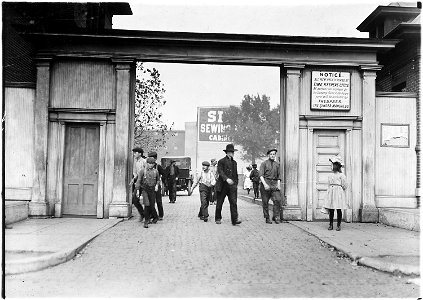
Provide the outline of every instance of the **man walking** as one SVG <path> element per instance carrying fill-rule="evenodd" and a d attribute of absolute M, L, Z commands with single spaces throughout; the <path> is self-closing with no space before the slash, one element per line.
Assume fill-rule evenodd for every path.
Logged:
<path fill-rule="evenodd" d="M 253 170 L 251 171 L 250 178 L 253 184 L 254 195 L 254 199 L 258 199 L 259 197 L 259 187 L 260 179 L 259 172 L 257 169 L 257 164 L 252 164 Z"/>
<path fill-rule="evenodd" d="M 132 202 L 138 211 L 140 215 L 140 220 L 142 223 L 144 216 L 143 208 L 140 202 L 140 198 L 141 192 L 142 191 L 135 188 L 135 184 L 137 180 L 139 172 L 143 169 L 144 169 L 146 164 L 145 159 L 141 156 L 143 156 L 143 149 L 138 147 L 132 149 L 133 155 L 134 153 L 133 172 L 133 177 L 129 185 L 132 189 Z M 138 192 L 139 194 L 136 193 Z"/>
<path fill-rule="evenodd" d="M 213 159 L 211 159 L 210 171 L 214 174 L 215 180 L 216 182 L 218 178 L 217 169 L 217 161 L 214 157 Z M 216 204 L 217 200 L 216 185 L 212 186 L 212 194 L 210 202 L 210 205 Z"/>
<path fill-rule="evenodd" d="M 270 220 L 268 207 L 269 199 L 272 198 L 273 202 L 273 219 L 277 225 L 280 223 L 281 196 L 280 191 L 281 187 L 280 168 L 279 163 L 275 161 L 277 151 L 278 150 L 274 148 L 267 151 L 268 159 L 261 164 L 259 173 L 260 177 L 260 189 L 262 200 L 262 204 L 264 216 L 267 224 L 272 224 L 271 220 Z"/>
<path fill-rule="evenodd" d="M 156 193 L 156 197 L 155 202 L 157 203 L 158 215 L 158 220 L 163 220 L 164 215 L 162 199 L 161 188 L 161 179 L 159 182 L 158 190 L 154 193 Z M 157 169 L 158 173 L 159 173 L 160 179 L 165 177 L 165 173 L 163 167 L 162 169 L 161 165 L 157 164 L 157 153 L 153 151 L 152 151 L 148 153 L 148 157 L 152 157 L 154 160 L 154 168 Z M 150 209 L 154 210 L 157 214 L 154 203 L 152 206 L 150 203 Z"/>
<path fill-rule="evenodd" d="M 175 203 L 176 199 L 176 184 L 178 180 L 179 174 L 179 169 L 176 165 L 176 161 L 175 160 L 171 160 L 171 164 L 170 165 L 166 167 L 165 172 L 165 179 L 167 184 L 169 199 L 170 203 Z"/>
<path fill-rule="evenodd" d="M 237 186 L 238 182 L 237 163 L 233 158 L 235 150 L 233 144 L 228 144 L 225 150 L 222 150 L 226 153 L 225 157 L 218 161 L 218 166 L 217 168 L 219 177 L 216 183 L 217 201 L 216 209 L 215 214 L 215 220 L 216 224 L 221 224 L 221 218 L 222 220 L 221 212 L 224 200 L 227 195 L 230 204 L 230 208 L 231 218 L 232 225 L 237 225 L 242 223 L 238 220 L 237 201 Z"/>

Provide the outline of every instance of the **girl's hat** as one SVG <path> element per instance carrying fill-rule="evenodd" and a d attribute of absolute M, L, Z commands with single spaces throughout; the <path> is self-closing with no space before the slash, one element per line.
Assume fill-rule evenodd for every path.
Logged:
<path fill-rule="evenodd" d="M 335 157 L 329 158 L 330 163 L 331 162 L 334 163 L 338 163 L 342 166 L 344 165 L 341 157 L 337 156 L 333 156 Z"/>
<path fill-rule="evenodd" d="M 203 161 L 202 164 L 204 166 L 210 166 L 210 163 L 207 161 Z"/>

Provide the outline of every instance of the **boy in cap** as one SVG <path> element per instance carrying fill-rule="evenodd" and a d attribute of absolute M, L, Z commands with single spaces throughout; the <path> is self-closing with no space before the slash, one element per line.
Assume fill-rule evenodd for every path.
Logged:
<path fill-rule="evenodd" d="M 207 222 L 209 217 L 208 210 L 209 202 L 211 201 L 212 193 L 212 189 L 216 183 L 214 174 L 209 170 L 210 164 L 208 161 L 202 161 L 202 170 L 200 173 L 196 182 L 190 191 L 194 190 L 197 185 L 200 184 L 199 188 L 201 205 L 200 207 L 199 216 L 201 220 L 204 220 L 204 222 Z"/>
<path fill-rule="evenodd" d="M 259 172 L 257 169 L 257 164 L 252 164 L 253 170 L 251 171 L 250 178 L 253 184 L 254 195 L 254 199 L 258 199 L 259 197 L 259 187 L 260 179 Z"/>
<path fill-rule="evenodd" d="M 154 167 L 155 162 L 154 158 L 149 157 L 147 160 L 147 166 L 144 170 L 142 168 L 138 174 L 138 178 L 136 184 L 136 188 L 138 189 L 142 188 L 143 199 L 143 203 L 145 207 L 144 212 L 144 228 L 148 228 L 150 218 L 151 213 L 153 217 L 153 223 L 156 223 L 158 219 L 157 213 L 154 208 L 154 205 L 156 197 L 156 193 L 158 190 L 160 178 L 158 171 Z"/>
<path fill-rule="evenodd" d="M 157 154 L 154 150 L 148 153 L 148 155 L 149 159 L 150 157 L 154 159 L 154 167 L 158 172 L 160 177 L 158 191 L 156 192 L 156 196 L 155 203 L 157 203 L 157 205 L 159 220 L 163 220 L 164 214 L 162 199 L 161 188 L 161 178 L 165 178 L 165 174 L 164 170 L 161 165 L 157 164 Z M 153 209 L 157 216 L 157 212 L 155 208 L 155 204 L 150 208 Z"/>
<path fill-rule="evenodd" d="M 230 208 L 231 218 L 232 225 L 237 225 L 242 223 L 238 218 L 237 203 L 237 187 L 238 181 L 237 164 L 233 157 L 236 150 L 233 144 L 228 144 L 224 150 L 223 150 L 226 154 L 226 156 L 218 161 L 218 166 L 217 168 L 219 177 L 216 183 L 217 199 L 216 211 L 215 216 L 215 220 L 216 224 L 221 224 L 221 218 L 222 220 L 221 212 L 224 200 L 227 195 L 230 204 Z"/>
<path fill-rule="evenodd" d="M 135 188 L 135 183 L 137 180 L 138 174 L 140 170 L 145 168 L 145 163 L 146 165 L 145 159 L 141 156 L 143 156 L 143 149 L 139 147 L 135 147 L 132 151 L 134 155 L 133 172 L 133 177 L 130 183 L 129 184 L 132 188 L 132 202 L 138 211 L 140 215 L 140 220 L 142 223 L 144 216 L 143 208 L 140 202 L 139 195 L 137 195 L 137 191 L 140 195 L 141 193 L 139 190 Z"/>
<path fill-rule="evenodd" d="M 274 204 L 273 207 L 273 219 L 277 225 L 280 223 L 281 196 L 280 191 L 281 187 L 280 168 L 279 163 L 275 161 L 277 149 L 273 148 L 269 150 L 268 149 L 267 154 L 269 159 L 265 161 L 261 164 L 259 173 L 261 182 L 260 186 L 260 190 L 262 199 L 262 204 L 264 216 L 267 224 L 273 224 L 270 220 L 268 208 L 269 199 L 272 198 Z"/>

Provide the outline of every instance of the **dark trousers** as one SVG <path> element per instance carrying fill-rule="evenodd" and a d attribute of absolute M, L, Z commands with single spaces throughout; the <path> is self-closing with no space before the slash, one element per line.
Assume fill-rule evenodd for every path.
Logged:
<path fill-rule="evenodd" d="M 270 190 L 265 190 L 265 189 L 262 183 L 260 185 L 260 189 L 262 201 L 262 203 L 264 218 L 269 219 L 269 212 L 268 205 L 270 198 L 273 200 L 273 218 L 280 218 L 281 204 L 281 194 L 279 190 L 275 190 L 272 186 Z"/>
<path fill-rule="evenodd" d="M 230 205 L 231 220 L 233 224 L 238 220 L 237 203 L 237 186 L 236 184 L 230 185 L 228 183 L 224 182 L 221 187 L 221 191 L 217 191 L 217 201 L 215 215 L 215 220 L 219 222 L 222 218 L 221 212 L 225 197 L 227 196 L 229 201 Z"/>
<path fill-rule="evenodd" d="M 140 202 L 140 198 L 138 197 L 136 193 L 137 191 L 135 188 L 135 184 L 132 184 L 132 202 L 134 206 L 135 206 L 138 211 L 140 215 L 140 216 L 144 216 L 143 209 L 143 208 Z"/>
<path fill-rule="evenodd" d="M 143 189 L 142 194 L 143 192 L 143 202 L 145 207 L 144 212 L 145 223 L 148 224 L 149 221 L 152 216 L 154 219 L 158 218 L 157 211 L 156 213 L 155 207 L 156 197 L 156 193 L 153 188 L 148 188 L 150 189 Z"/>
<path fill-rule="evenodd" d="M 342 217 L 342 211 L 341 209 L 337 209 L 337 226 L 340 226 L 341 225 Z M 329 213 L 330 225 L 334 224 L 333 223 L 334 217 L 334 209 L 329 209 Z"/>
<path fill-rule="evenodd" d="M 253 186 L 255 198 L 259 198 L 259 182 L 253 182 Z"/>
<path fill-rule="evenodd" d="M 201 205 L 200 208 L 199 215 L 197 216 L 207 218 L 209 217 L 208 210 L 209 202 L 211 201 L 212 197 L 212 191 L 213 187 L 209 187 L 204 184 L 200 184 L 199 188 Z"/>
<path fill-rule="evenodd" d="M 155 215 L 157 215 L 162 218 L 163 218 L 164 214 L 162 199 L 161 189 L 161 185 L 160 184 L 157 192 L 155 192 L 155 201 L 153 202 L 157 203 L 158 215 L 155 206 L 156 205 L 152 205 L 151 207 L 153 211 L 154 210 Z"/>
<path fill-rule="evenodd" d="M 169 194 L 169 199 L 172 203 L 176 201 L 176 181 L 177 180 L 171 179 L 167 181 L 168 190 Z"/>

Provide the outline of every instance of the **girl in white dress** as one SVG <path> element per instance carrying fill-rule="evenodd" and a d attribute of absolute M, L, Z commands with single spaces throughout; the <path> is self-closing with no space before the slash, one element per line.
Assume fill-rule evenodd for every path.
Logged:
<path fill-rule="evenodd" d="M 247 166 L 246 169 L 247 169 L 244 173 L 244 188 L 246 191 L 247 189 L 248 195 L 253 186 L 252 182 L 250 178 L 250 176 L 252 168 L 251 166 Z"/>
<path fill-rule="evenodd" d="M 337 226 L 336 231 L 341 231 L 342 210 L 348 208 L 345 190 L 347 189 L 346 178 L 341 169 L 343 164 L 340 157 L 337 156 L 328 160 L 331 161 L 333 174 L 329 175 L 328 181 L 329 187 L 328 185 L 327 195 L 323 207 L 329 211 L 329 225 L 328 230 L 333 230 L 334 209 L 338 210 L 337 211 Z"/>

